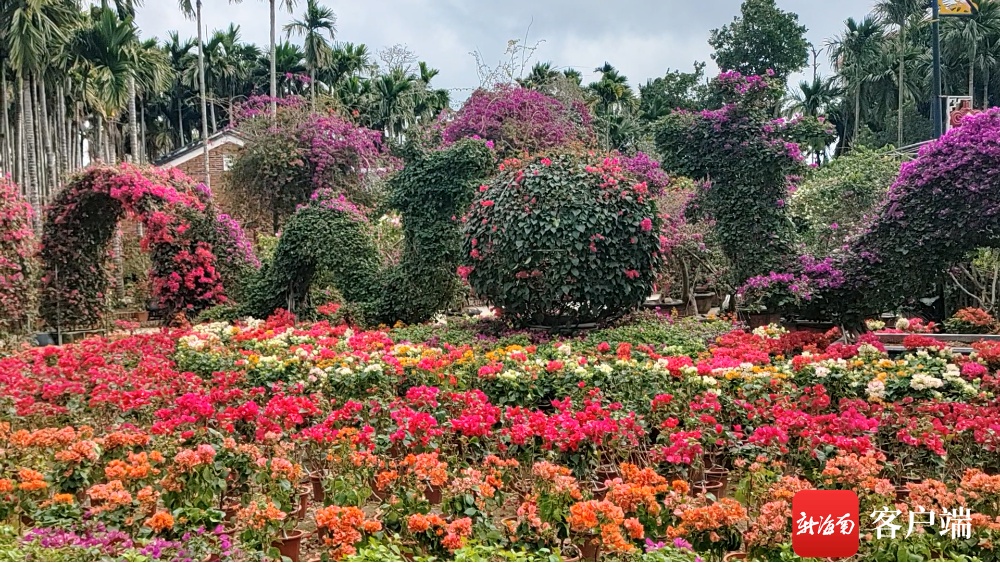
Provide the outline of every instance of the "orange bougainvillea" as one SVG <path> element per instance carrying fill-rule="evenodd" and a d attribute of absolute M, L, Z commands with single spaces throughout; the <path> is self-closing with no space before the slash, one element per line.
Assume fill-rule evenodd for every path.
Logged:
<path fill-rule="evenodd" d="M 174 525 L 174 518 L 170 513 L 163 511 L 159 511 L 145 521 L 144 525 L 157 533 L 160 533 L 166 530 L 172 529 Z"/>
<path fill-rule="evenodd" d="M 363 511 L 356 507 L 328 506 L 317 511 L 315 518 L 318 528 L 327 532 L 323 542 L 332 550 L 330 554 L 333 560 L 340 560 L 356 553 L 356 545 L 363 540 L 365 534 L 370 534 L 380 531 L 383 527 L 377 519 L 366 519 Z"/>
<path fill-rule="evenodd" d="M 567 521 L 573 531 L 584 535 L 600 536 L 603 548 L 615 553 L 630 553 L 636 549 L 634 545 L 628 541 L 623 533 L 623 527 L 628 536 L 634 539 L 642 539 L 645 535 L 642 524 L 633 518 L 626 520 L 624 512 L 622 508 L 609 501 L 588 500 L 576 503 L 570 507 L 570 513 Z"/>
<path fill-rule="evenodd" d="M 48 484 L 45 479 L 44 475 L 37 471 L 26 468 L 21 468 L 18 473 L 18 489 L 28 492 L 39 491 L 48 488 Z"/>

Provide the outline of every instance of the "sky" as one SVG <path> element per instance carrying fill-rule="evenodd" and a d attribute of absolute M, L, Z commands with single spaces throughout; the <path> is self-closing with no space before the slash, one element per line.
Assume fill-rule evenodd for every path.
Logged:
<path fill-rule="evenodd" d="M 320 0 L 337 14 L 337 40 L 367 44 L 373 51 L 401 43 L 441 72 L 432 85 L 451 90 L 453 100 L 462 100 L 481 83 L 472 51 L 481 53 L 486 64 L 497 67 L 511 38 L 537 48 L 525 67 L 526 74 L 535 61 L 550 61 L 558 68 L 572 67 L 582 72 L 586 83 L 594 79 L 594 69 L 607 61 L 617 67 L 636 86 L 665 73 L 669 69 L 690 71 L 695 61 L 707 61 L 709 76 L 716 70 L 707 41 L 710 30 L 726 24 L 739 14 L 739 0 Z M 871 11 L 874 0 L 777 0 L 780 8 L 800 14 L 800 22 L 808 28 L 807 38 L 819 48 L 840 32 L 846 17 L 859 18 Z M 225 28 L 231 22 L 240 26 L 243 39 L 266 47 L 270 33 L 267 0 L 246 0 L 234 6 L 223 0 L 204 0 L 204 25 L 208 30 Z M 182 16 L 175 0 L 147 0 L 136 18 L 144 36 L 166 37 L 169 30 L 178 30 L 182 37 L 196 35 L 196 24 Z M 279 27 L 295 17 L 279 9 Z M 829 71 L 828 56 L 821 54 L 821 74 Z M 295 12 L 303 12 L 305 0 L 298 1 Z"/>

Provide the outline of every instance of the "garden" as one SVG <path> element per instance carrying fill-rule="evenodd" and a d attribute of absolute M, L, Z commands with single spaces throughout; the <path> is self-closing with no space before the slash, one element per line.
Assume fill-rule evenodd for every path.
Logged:
<path fill-rule="evenodd" d="M 712 78 L 674 73 L 648 83 L 638 100 L 609 63 L 593 86 L 538 64 L 529 76 L 484 85 L 453 111 L 428 84 L 436 72 L 421 61 L 410 119 L 374 119 L 360 81 L 356 99 L 307 89 L 317 69 L 277 96 L 245 96 L 217 109 L 243 145 L 214 189 L 174 168 L 96 162 L 64 177 L 45 205 L 31 205 L 12 177 L 0 177 L 0 561 L 804 561 L 793 541 L 806 516 L 792 505 L 802 491 L 851 491 L 859 498 L 857 561 L 1000 560 L 1000 230 L 1000 108 L 975 113 L 913 154 L 861 146 L 860 115 L 835 114 L 785 109 L 789 65 L 724 71 Z M 738 20 L 712 36 L 721 51 L 740 29 Z M 122 307 L 143 309 L 135 319 L 122 317 Z M 93 8 L 111 26 L 117 15 Z M 512 42 L 513 59 L 530 56 Z"/>

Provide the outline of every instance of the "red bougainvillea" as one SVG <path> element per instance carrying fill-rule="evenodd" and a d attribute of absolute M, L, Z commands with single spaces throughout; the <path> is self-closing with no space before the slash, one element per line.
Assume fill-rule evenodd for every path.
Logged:
<path fill-rule="evenodd" d="M 37 243 L 32 228 L 33 209 L 21 196 L 18 188 L 7 176 L 0 176 L 0 332 L 19 332 L 26 328 L 29 313 L 33 310 L 33 303 L 35 294 L 32 273 Z"/>
<path fill-rule="evenodd" d="M 47 210 L 41 253 L 43 265 L 41 314 L 50 326 L 68 327 L 91 324 L 100 320 L 105 309 L 105 294 L 109 280 L 105 267 L 108 243 L 119 220 L 128 215 L 136 217 L 146 228 L 141 247 L 152 254 L 151 285 L 159 306 L 169 314 L 180 312 L 189 314 L 224 301 L 223 276 L 216 264 L 216 251 L 224 256 L 241 256 L 247 253 L 226 247 L 231 237 L 220 239 L 216 216 L 211 207 L 211 194 L 205 186 L 195 183 L 176 170 L 143 169 L 125 164 L 118 167 L 92 167 L 71 181 Z"/>

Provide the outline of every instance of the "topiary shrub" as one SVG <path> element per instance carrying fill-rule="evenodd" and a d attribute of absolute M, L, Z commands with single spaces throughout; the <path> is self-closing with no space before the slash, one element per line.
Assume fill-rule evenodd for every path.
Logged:
<path fill-rule="evenodd" d="M 225 283 L 234 284 L 236 276 L 252 267 L 253 255 L 247 245 L 239 246 L 243 236 L 238 224 L 229 220 L 220 224 L 211 203 L 211 194 L 205 186 L 194 182 L 177 170 L 146 169 L 124 164 L 118 167 L 94 166 L 72 179 L 46 211 L 41 256 L 43 270 L 41 314 L 50 327 L 92 326 L 101 320 L 107 308 L 106 294 L 110 279 L 105 266 L 108 244 L 119 221 L 129 214 L 144 224 L 146 234 L 141 245 L 151 253 L 152 267 L 150 278 L 154 297 L 169 319 L 177 312 L 191 315 L 226 300 Z M 217 256 L 225 256 L 226 267 L 220 269 Z M 226 279 L 226 272 L 235 277 Z"/>
<path fill-rule="evenodd" d="M 456 275 L 461 249 L 461 227 L 454 218 L 469 206 L 478 186 L 493 168 L 494 156 L 482 141 L 463 141 L 447 149 L 418 157 L 392 180 L 390 204 L 402 214 L 404 244 L 400 262 L 383 270 L 371 227 L 363 213 L 343 196 L 321 190 L 287 222 L 271 261 L 266 262 L 247 290 L 246 313 L 263 318 L 280 307 L 304 315 L 320 304 L 309 302 L 309 289 L 319 271 L 339 290 L 354 321 L 391 324 L 400 321 L 411 323 L 426 321 L 449 304 L 460 285 Z"/>
<path fill-rule="evenodd" d="M 566 103 L 535 90 L 513 86 L 499 86 L 492 90 L 480 89 L 474 92 L 445 128 L 442 134 L 445 144 L 452 144 L 462 139 L 473 138 L 483 139 L 491 143 L 501 156 L 519 156 L 573 143 L 587 143 L 593 140 L 590 112 L 582 102 Z"/>
<path fill-rule="evenodd" d="M 832 312 L 849 324 L 859 326 L 866 316 L 893 309 L 909 298 L 924 294 L 949 267 L 962 260 L 968 252 L 980 247 L 996 247 L 1000 241 L 1000 108 L 966 118 L 962 126 L 951 130 L 939 140 L 922 148 L 917 159 L 903 164 L 898 178 L 886 198 L 860 233 L 848 242 L 849 249 L 838 261 L 845 278 L 844 284 L 829 295 Z"/>
<path fill-rule="evenodd" d="M 478 295 L 488 298 L 517 324 L 561 325 L 605 320 L 637 307 L 651 294 L 660 245 L 659 220 L 649 186 L 627 170 L 619 156 L 560 155 L 536 158 L 522 165 L 508 161 L 499 177 L 480 189 L 479 197 L 466 218 L 465 256 L 467 263 L 462 271 Z"/>
<path fill-rule="evenodd" d="M 30 330 L 29 322 L 35 310 L 37 265 L 36 261 L 37 241 L 32 226 L 33 210 L 25 199 L 21 197 L 19 188 L 6 176 L 0 176 L 0 334 L 23 334 Z"/>

